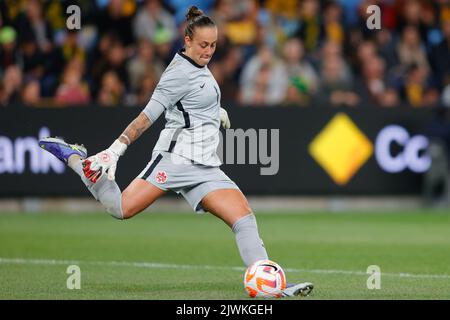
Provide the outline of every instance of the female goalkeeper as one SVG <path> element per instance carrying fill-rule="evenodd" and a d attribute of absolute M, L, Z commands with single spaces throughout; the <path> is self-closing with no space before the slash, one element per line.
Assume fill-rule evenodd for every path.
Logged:
<path fill-rule="evenodd" d="M 221 163 L 216 153 L 219 142 L 219 127 L 230 128 L 230 122 L 226 111 L 220 107 L 220 88 L 207 66 L 216 48 L 217 36 L 218 31 L 214 22 L 200 10 L 193 6 L 188 11 L 184 37 L 185 47 L 177 53 L 163 74 L 148 104 L 138 116 L 112 144 L 109 148 L 88 158 L 86 149 L 82 146 L 67 143 L 59 138 L 45 138 L 40 141 L 40 146 L 66 163 L 76 172 L 96 199 L 102 203 L 110 214 L 119 219 L 129 219 L 145 209 L 169 190 L 181 193 L 196 212 L 209 212 L 221 219 L 230 227 L 235 234 L 238 248 L 244 263 L 248 266 L 257 261 L 268 258 L 264 245 L 259 236 L 255 217 L 245 197 L 238 187 L 219 167 Z M 119 159 L 130 145 L 164 113 L 167 121 L 153 150 L 152 158 L 144 169 L 122 193 L 115 181 L 115 173 Z M 314 286 L 310 282 L 287 286 L 284 292 L 285 296 L 308 295 Z"/>

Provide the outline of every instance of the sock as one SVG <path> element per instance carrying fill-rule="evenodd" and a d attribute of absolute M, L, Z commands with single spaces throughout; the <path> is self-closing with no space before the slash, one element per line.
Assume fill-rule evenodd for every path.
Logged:
<path fill-rule="evenodd" d="M 115 181 L 110 181 L 107 177 L 105 173 L 95 184 L 89 181 L 84 175 L 82 168 L 82 160 L 80 157 L 76 158 L 71 156 L 68 162 L 68 166 L 72 168 L 81 178 L 81 179 L 96 200 L 100 201 L 109 213 L 114 217 L 118 219 L 123 219 L 123 215 L 121 203 L 121 193 L 120 189 Z"/>
<path fill-rule="evenodd" d="M 232 227 L 232 231 L 235 233 L 237 245 L 242 259 L 247 267 L 259 260 L 268 259 L 268 256 L 262 240 L 260 239 L 257 226 L 256 219 L 253 213 L 250 213 L 235 222 Z"/>
<path fill-rule="evenodd" d="M 82 181 L 91 192 L 97 201 L 98 200 L 99 200 L 95 193 L 94 194 L 90 188 L 92 184 L 84 175 L 83 171 L 82 162 L 83 159 L 79 156 L 77 155 L 73 155 L 69 157 L 68 162 L 68 166 L 74 170 L 80 177 Z"/>

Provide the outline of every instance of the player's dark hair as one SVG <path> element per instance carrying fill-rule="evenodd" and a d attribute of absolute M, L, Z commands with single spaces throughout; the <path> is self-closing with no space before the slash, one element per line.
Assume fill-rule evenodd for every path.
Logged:
<path fill-rule="evenodd" d="M 213 20 L 208 16 L 204 14 L 202 10 L 199 9 L 195 6 L 191 6 L 188 11 L 185 17 L 186 17 L 185 36 L 189 36 L 192 40 L 194 34 L 194 30 L 196 27 L 215 26 L 215 24 Z"/>

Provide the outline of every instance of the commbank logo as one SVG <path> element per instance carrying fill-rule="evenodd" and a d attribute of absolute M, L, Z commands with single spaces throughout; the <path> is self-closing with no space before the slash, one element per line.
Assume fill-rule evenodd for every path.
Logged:
<path fill-rule="evenodd" d="M 313 140 L 309 146 L 309 152 L 321 167 L 326 171 L 336 184 L 341 185 L 345 185 L 367 161 L 373 153 L 373 144 L 346 114 L 342 113 L 338 113 Z"/>
<path fill-rule="evenodd" d="M 338 113 L 331 120 L 319 133 L 309 145 L 309 152 L 313 159 L 320 165 L 336 184 L 344 187 L 374 154 L 376 162 L 383 173 L 396 174 L 408 170 L 414 173 L 424 173 L 431 167 L 431 159 L 428 153 L 429 140 L 426 136 L 418 134 L 412 135 L 402 126 L 395 124 L 386 124 L 379 130 L 373 144 L 346 113 Z"/>

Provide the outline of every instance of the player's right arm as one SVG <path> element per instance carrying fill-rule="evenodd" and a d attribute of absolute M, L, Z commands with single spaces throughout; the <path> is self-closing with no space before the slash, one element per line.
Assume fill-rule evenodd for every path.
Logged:
<path fill-rule="evenodd" d="M 126 144 L 127 146 L 129 145 L 138 139 L 142 134 L 144 132 L 150 127 L 152 122 L 150 120 L 147 115 L 143 112 L 141 112 L 127 127 L 118 139 L 120 142 Z"/>
<path fill-rule="evenodd" d="M 128 146 L 139 138 L 145 130 L 149 128 L 167 108 L 173 107 L 186 93 L 188 89 L 187 75 L 179 68 L 177 63 L 173 63 L 166 69 L 154 91 L 150 100 L 142 112 L 130 123 L 122 134 L 113 143 L 109 148 L 85 160 L 83 164 L 83 170 L 86 177 L 95 183 L 100 178 L 103 173 L 107 172 L 109 180 L 114 180 L 118 161 L 120 156 L 124 154 Z"/>
<path fill-rule="evenodd" d="M 115 174 L 119 157 L 124 154 L 128 146 L 138 139 L 159 117 L 163 113 L 165 109 L 163 105 L 152 97 L 145 108 L 126 128 L 123 132 L 113 143 L 109 148 L 95 155 L 90 157 L 83 162 L 83 170 L 84 174 L 90 181 L 94 183 L 100 178 L 103 173 L 107 173 L 108 179 L 111 180 L 115 180 Z"/>
<path fill-rule="evenodd" d="M 172 72 L 168 72 L 162 78 L 150 100 L 144 109 L 126 128 L 123 132 L 113 143 L 109 148 L 95 155 L 90 157 L 83 162 L 83 170 L 84 174 L 90 181 L 94 183 L 100 178 L 103 173 L 107 173 L 108 180 L 115 180 L 115 174 L 119 157 L 124 154 L 128 146 L 138 139 L 159 117 L 164 112 L 167 107 L 174 104 L 173 100 L 180 98 L 184 91 L 176 90 L 175 88 L 183 87 L 179 83 L 178 79 L 169 77 Z"/>
<path fill-rule="evenodd" d="M 151 119 L 142 111 L 127 127 L 124 131 L 113 143 L 109 148 L 85 160 L 83 164 L 83 171 L 85 176 L 90 179 L 90 181 L 95 183 L 101 176 L 102 174 L 107 172 L 109 180 L 115 180 L 115 174 L 119 157 L 124 154 L 128 146 L 139 138 L 145 130 L 146 131 L 151 125 Z"/>

